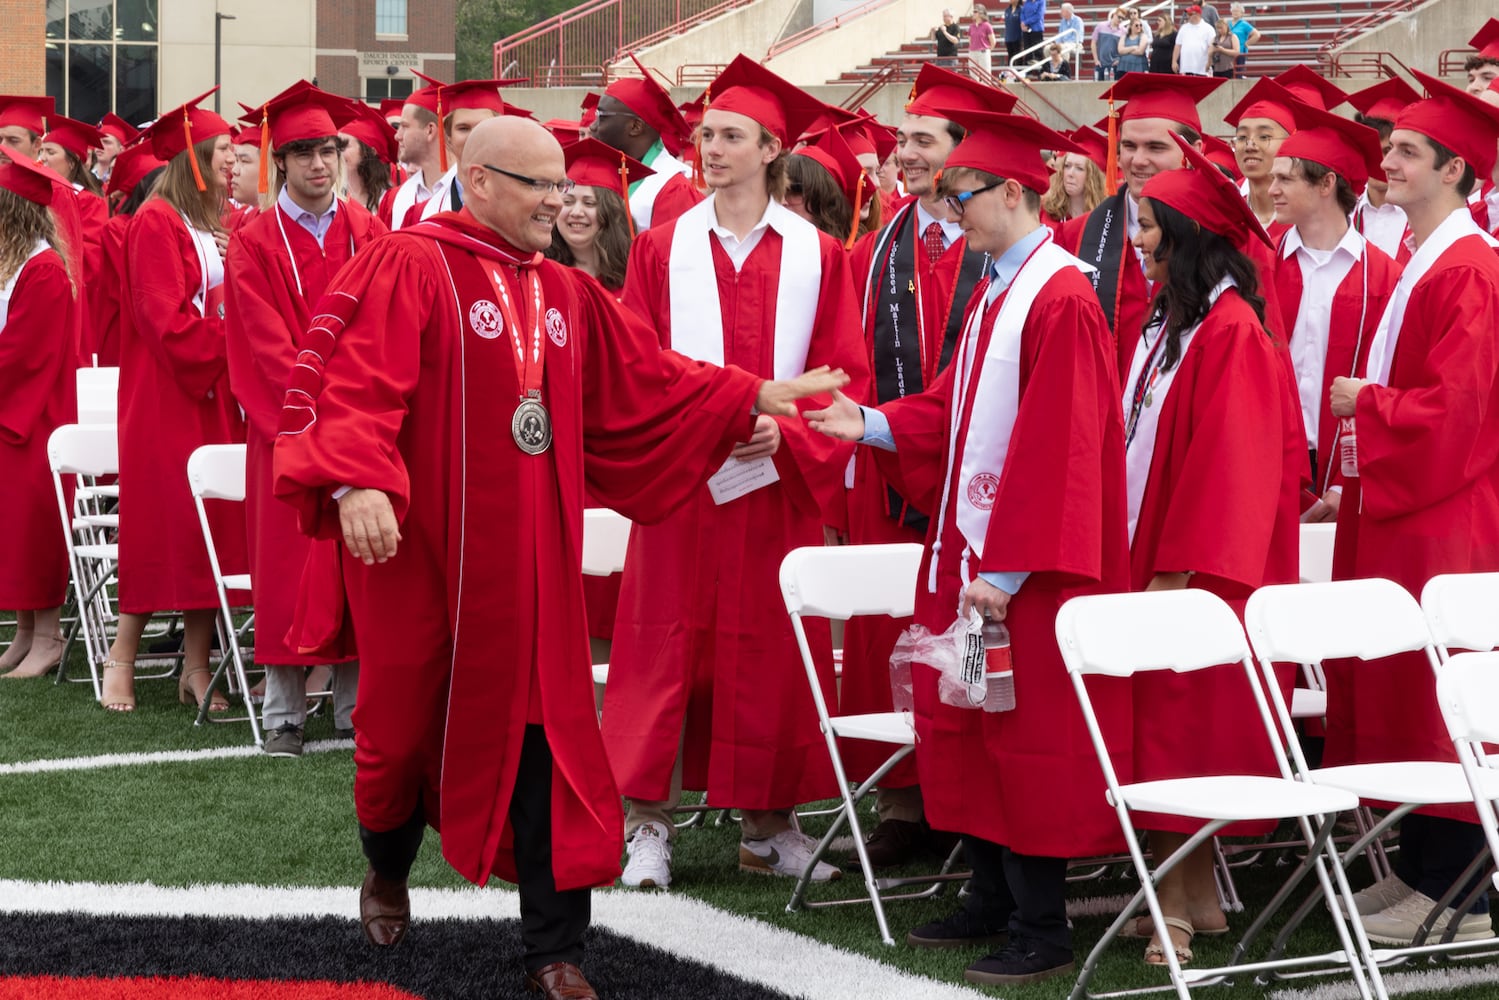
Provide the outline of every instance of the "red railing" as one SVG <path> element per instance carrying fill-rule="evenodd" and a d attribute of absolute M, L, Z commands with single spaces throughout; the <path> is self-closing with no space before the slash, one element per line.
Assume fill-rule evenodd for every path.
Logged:
<path fill-rule="evenodd" d="M 675 86 L 684 86 L 701 85 L 705 87 L 714 80 L 727 68 L 726 64 L 711 64 L 690 63 L 678 65 L 675 77 Z"/>
<path fill-rule="evenodd" d="M 850 110 L 862 107 L 869 99 L 889 85 L 914 81 L 925 61 L 920 59 L 883 59 L 876 61 L 880 68 L 841 103 L 843 107 Z M 1027 80 L 1005 81 L 984 72 L 970 63 L 965 67 L 971 76 L 985 85 L 1015 93 L 1014 83 L 1019 83 L 1030 97 L 1049 108 L 1059 117 L 1074 127 L 1079 124 Z M 1040 118 L 1032 104 L 1017 95 L 1017 110 L 1032 117 Z"/>
<path fill-rule="evenodd" d="M 1395 15 L 1417 6 L 1426 0 L 1393 0 L 1386 4 L 1346 23 L 1322 46 L 1321 53 L 1325 56 L 1330 55 L 1337 47 L 1366 32 L 1382 25 Z"/>
<path fill-rule="evenodd" d="M 624 57 L 626 52 L 649 46 L 729 11 L 748 5 L 756 0 L 591 0 L 493 44 L 493 70 L 496 76 L 529 77 L 535 86 L 556 86 L 579 82 L 580 76 L 567 77 L 570 69 L 593 72 Z"/>
<path fill-rule="evenodd" d="M 845 24 L 892 3 L 895 0 L 867 0 L 867 2 L 778 40 L 772 44 L 766 54 L 765 61 L 772 59 L 816 37 L 841 27 Z"/>
<path fill-rule="evenodd" d="M 1469 57 L 1475 55 L 1475 50 L 1465 47 L 1456 49 L 1447 49 L 1439 53 L 1437 75 L 1442 77 L 1464 73 L 1464 65 Z"/>
<path fill-rule="evenodd" d="M 1399 58 L 1388 52 L 1380 51 L 1345 51 L 1341 53 L 1321 53 L 1326 64 L 1328 77 L 1349 77 L 1370 76 L 1386 78 L 1399 76 L 1402 70 L 1409 76 L 1409 68 Z"/>

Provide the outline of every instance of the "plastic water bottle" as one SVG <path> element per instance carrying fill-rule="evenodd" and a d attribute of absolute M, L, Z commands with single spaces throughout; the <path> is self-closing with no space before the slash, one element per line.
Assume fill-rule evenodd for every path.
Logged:
<path fill-rule="evenodd" d="M 1357 450 L 1355 424 L 1353 418 L 1342 418 L 1339 427 L 1339 446 L 1341 471 L 1344 478 L 1357 478 L 1359 474 L 1357 460 Z"/>
<path fill-rule="evenodd" d="M 1013 710 L 1016 706 L 1010 638 L 1007 628 L 1002 621 L 986 620 L 982 630 L 985 659 L 985 695 L 982 707 L 985 712 L 1005 712 Z"/>

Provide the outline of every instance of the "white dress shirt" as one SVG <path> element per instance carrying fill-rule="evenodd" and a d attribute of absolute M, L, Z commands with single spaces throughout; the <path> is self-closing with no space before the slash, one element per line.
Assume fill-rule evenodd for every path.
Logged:
<path fill-rule="evenodd" d="M 1307 439 L 1310 447 L 1315 448 L 1318 441 L 1324 375 L 1332 317 L 1332 304 L 1337 289 L 1364 253 L 1365 239 L 1350 226 L 1335 248 L 1328 250 L 1313 250 L 1305 246 L 1296 227 L 1286 232 L 1281 251 L 1283 259 L 1295 257 L 1302 276 L 1302 293 L 1289 343 Z"/>

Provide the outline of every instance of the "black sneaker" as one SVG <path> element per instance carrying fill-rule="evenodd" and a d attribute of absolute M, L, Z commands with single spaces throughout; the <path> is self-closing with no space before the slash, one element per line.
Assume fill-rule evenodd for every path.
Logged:
<path fill-rule="evenodd" d="M 1007 939 L 1007 920 L 987 922 L 966 910 L 959 910 L 943 920 L 931 922 L 917 927 L 907 933 L 906 944 L 919 948 L 955 948 L 979 945 L 1002 945 Z"/>
<path fill-rule="evenodd" d="M 263 744 L 263 751 L 268 755 L 274 757 L 300 757 L 303 752 L 303 732 L 300 726 L 290 723 L 285 723 L 267 735 Z"/>
<path fill-rule="evenodd" d="M 966 981 L 982 985 L 1001 986 L 1027 984 L 1074 972 L 1075 962 L 1071 951 L 1018 937 L 1003 948 L 968 967 L 963 975 Z"/>

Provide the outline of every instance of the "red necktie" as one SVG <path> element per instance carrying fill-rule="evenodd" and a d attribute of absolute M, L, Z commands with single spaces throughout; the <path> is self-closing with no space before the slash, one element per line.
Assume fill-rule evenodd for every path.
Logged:
<path fill-rule="evenodd" d="M 935 264 L 943 254 L 945 250 L 943 236 L 943 230 L 940 223 L 932 222 L 926 228 L 923 234 L 923 242 L 931 264 Z"/>

